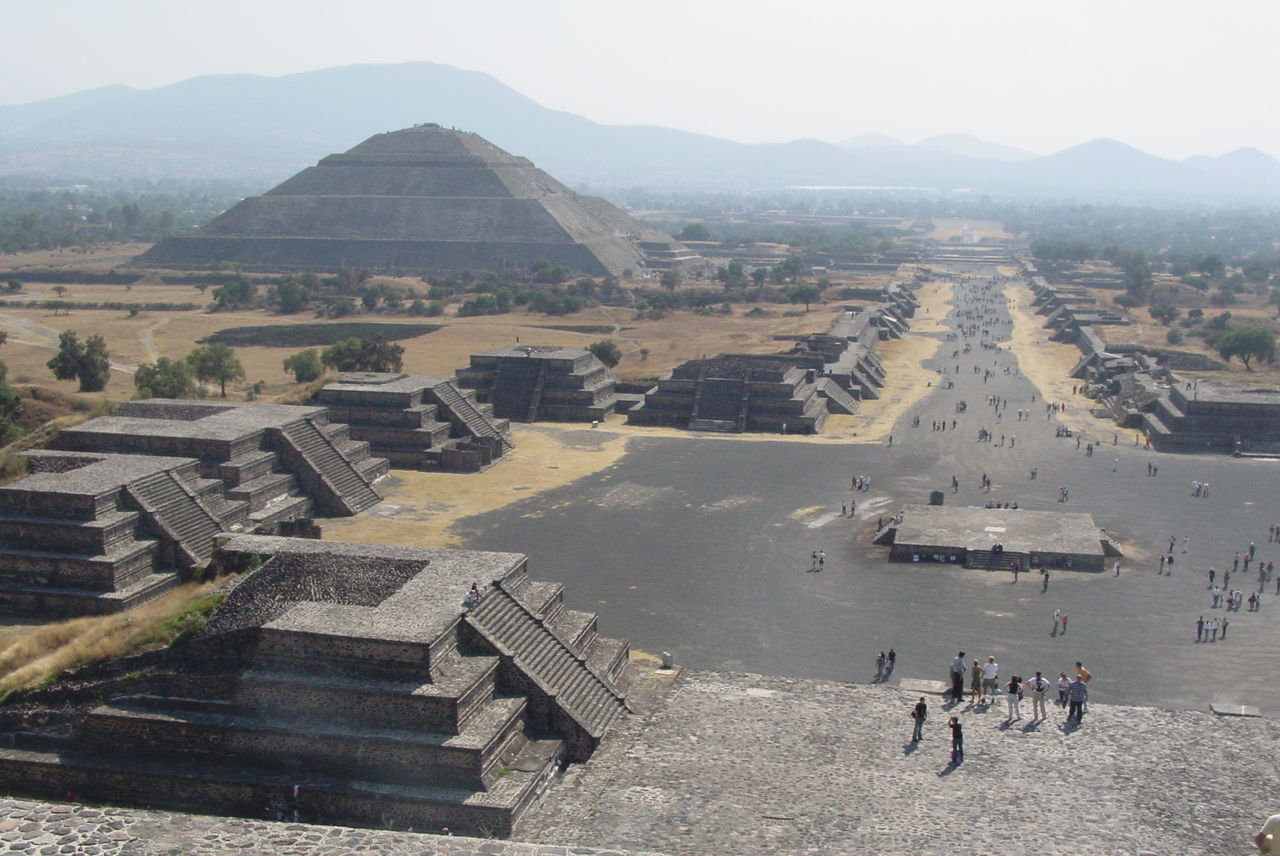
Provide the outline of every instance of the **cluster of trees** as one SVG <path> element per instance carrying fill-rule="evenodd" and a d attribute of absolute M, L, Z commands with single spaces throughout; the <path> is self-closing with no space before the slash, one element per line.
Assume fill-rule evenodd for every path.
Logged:
<path fill-rule="evenodd" d="M 102 184 L 52 189 L 24 185 L 24 179 L 9 178 L 0 188 L 0 253 L 11 254 L 25 251 L 83 247 L 106 241 L 156 241 L 170 234 L 202 224 L 245 194 L 248 188 L 236 188 L 226 184 L 171 182 L 135 182 L 128 186 Z"/>
<path fill-rule="evenodd" d="M 1254 360 L 1271 364 L 1275 357 L 1276 335 L 1265 328 L 1253 327 L 1246 327 L 1220 335 L 1212 340 L 1212 346 L 1224 360 L 1229 361 L 1234 357 L 1240 359 L 1247 371 L 1253 371 L 1250 363 Z"/>
<path fill-rule="evenodd" d="M 184 358 L 177 360 L 161 357 L 154 363 L 144 363 L 135 371 L 134 381 L 140 398 L 183 398 L 204 397 L 203 384 L 218 384 L 221 397 L 226 397 L 226 384 L 245 380 L 246 374 L 243 365 L 233 349 L 221 342 L 194 349 Z"/>
<path fill-rule="evenodd" d="M 770 243 L 787 245 L 802 253 L 807 252 L 864 255 L 886 252 L 894 247 L 893 239 L 907 234 L 904 229 L 886 226 L 870 226 L 859 223 L 773 223 L 724 221 L 716 223 L 714 233 L 705 223 L 689 223 L 679 227 L 670 223 L 656 223 L 657 227 L 666 229 L 680 240 L 703 241 L 715 239 L 725 245 L 744 246 L 760 243 Z"/>

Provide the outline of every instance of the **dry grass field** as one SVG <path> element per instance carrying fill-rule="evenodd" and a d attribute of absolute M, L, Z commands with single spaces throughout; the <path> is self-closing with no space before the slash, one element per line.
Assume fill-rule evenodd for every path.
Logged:
<path fill-rule="evenodd" d="M 444 329 L 399 342 L 405 349 L 404 370 L 416 373 L 450 375 L 476 351 L 514 343 L 582 347 L 608 337 L 622 348 L 623 360 L 614 371 L 625 380 L 659 376 L 687 359 L 724 352 L 769 353 L 783 348 L 773 337 L 829 330 L 836 308 L 815 304 L 809 313 L 791 305 L 767 303 L 758 317 L 746 317 L 753 304 L 736 304 L 731 315 L 699 315 L 681 310 L 659 319 L 637 320 L 634 310 L 596 306 L 571 315 L 551 316 L 520 311 L 502 315 L 459 318 L 452 314 L 430 320 L 388 315 L 359 315 L 343 321 L 401 324 L 408 322 L 442 324 Z M 0 351 L 13 383 L 37 383 L 72 393 L 75 383 L 54 381 L 45 364 L 55 352 L 58 334 L 71 328 L 83 336 L 100 333 L 107 341 L 116 370 L 102 397 L 118 401 L 133 396 L 132 368 L 161 356 L 180 359 L 205 338 L 226 328 L 279 325 L 311 325 L 332 323 L 309 312 L 281 316 L 266 312 L 146 311 L 75 309 L 63 315 L 41 307 L 0 306 L 0 329 L 8 333 L 8 342 Z M 210 296 L 189 285 L 165 285 L 155 273 L 136 285 L 67 284 L 60 295 L 52 284 L 32 283 L 11 300 L 147 303 L 210 303 Z M 301 348 L 251 346 L 236 349 L 248 376 L 234 394 L 242 395 L 253 382 L 264 381 L 267 396 L 288 392 L 294 384 L 280 363 Z M 57 262 L 83 269 L 106 270 L 142 248 L 131 246 L 87 254 L 69 252 L 28 254 L 10 259 L 8 267 L 20 278 L 22 267 L 45 267 Z M 714 287 L 713 283 L 688 283 L 683 288 Z M 420 280 L 400 279 L 399 284 L 423 286 Z"/>

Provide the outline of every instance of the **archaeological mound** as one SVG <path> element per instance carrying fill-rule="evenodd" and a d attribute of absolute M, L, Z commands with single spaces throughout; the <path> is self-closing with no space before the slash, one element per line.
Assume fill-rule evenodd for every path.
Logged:
<path fill-rule="evenodd" d="M 673 267 L 696 256 L 670 237 L 647 227 L 603 199 L 578 195 L 524 158 L 511 155 L 477 135 L 429 124 L 374 136 L 344 153 L 331 155 L 260 196 L 245 199 L 195 233 L 165 239 L 136 260 L 139 265 L 166 268 L 207 268 L 229 260 L 258 270 L 320 270 L 354 266 L 389 273 L 526 270 L 541 261 L 585 275 L 620 275 L 628 269 Z"/>

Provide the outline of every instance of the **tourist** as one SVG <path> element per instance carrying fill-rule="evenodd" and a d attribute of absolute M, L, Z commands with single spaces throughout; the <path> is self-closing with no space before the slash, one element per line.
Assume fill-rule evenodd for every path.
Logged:
<path fill-rule="evenodd" d="M 1061 672 L 1057 682 L 1058 694 L 1058 705 L 1066 707 L 1068 701 L 1068 696 L 1070 681 L 1067 677 L 1065 672 Z"/>
<path fill-rule="evenodd" d="M 885 678 L 887 679 L 892 673 L 896 665 L 896 651 L 891 647 L 888 652 L 886 660 L 886 667 Z"/>
<path fill-rule="evenodd" d="M 1118 577 L 1120 574 L 1120 560 L 1116 559 L 1113 564 L 1114 576 Z"/>
<path fill-rule="evenodd" d="M 1007 720 L 1011 722 L 1016 721 L 1021 719 L 1019 705 L 1022 698 L 1022 686 L 1020 677 L 1014 674 L 1004 687 L 1008 712 Z"/>
<path fill-rule="evenodd" d="M 1027 683 L 1032 694 L 1033 704 L 1033 719 L 1047 719 L 1045 698 L 1050 685 L 1049 681 L 1045 679 L 1040 671 L 1036 671 L 1034 678 Z"/>
<path fill-rule="evenodd" d="M 1278 852 L 1275 848 L 1276 839 L 1280 837 L 1280 813 L 1268 818 L 1254 838 L 1255 844 L 1260 852 L 1267 854 Z"/>
<path fill-rule="evenodd" d="M 963 677 L 966 669 L 964 661 L 965 653 L 961 650 L 951 664 L 949 670 L 952 682 L 951 693 L 953 700 L 957 703 L 963 699 Z"/>
<path fill-rule="evenodd" d="M 924 697 L 922 696 L 912 710 L 911 715 L 913 721 L 913 730 L 911 742 L 914 743 L 922 740 L 922 729 L 927 716 L 927 705 Z"/>
<path fill-rule="evenodd" d="M 998 671 L 999 667 L 993 656 L 988 656 L 987 661 L 982 667 L 983 674 L 982 691 L 979 699 L 980 703 L 994 701 L 997 688 Z"/>
<path fill-rule="evenodd" d="M 1215 568 L 1211 567 L 1210 568 L 1207 575 L 1208 577 L 1209 588 L 1212 589 L 1216 574 Z"/>
<path fill-rule="evenodd" d="M 1202 615 L 1196 620 L 1196 642 L 1198 643 L 1202 641 L 1203 637 L 1205 622 Z"/>
<path fill-rule="evenodd" d="M 1224 617 L 1221 621 L 1221 631 L 1222 639 L 1225 641 L 1227 634 L 1227 629 L 1229 624 L 1229 620 Z"/>
<path fill-rule="evenodd" d="M 884 678 L 887 659 L 884 651 L 881 651 L 875 660 L 876 672 L 874 682 L 881 682 Z"/>
<path fill-rule="evenodd" d="M 981 693 L 982 669 L 978 660 L 974 659 L 971 667 L 970 688 L 970 702 L 973 703 L 979 700 Z"/>
<path fill-rule="evenodd" d="M 818 564 L 818 555 L 816 550 L 811 551 L 811 566 L 810 571 L 816 571 Z"/>
<path fill-rule="evenodd" d="M 1061 632 L 1065 634 L 1067 630 L 1068 618 L 1070 617 L 1064 612 L 1061 617 Z"/>
<path fill-rule="evenodd" d="M 1085 704 L 1088 698 L 1088 690 L 1086 682 L 1078 675 L 1075 680 L 1071 681 L 1068 687 L 1067 693 L 1069 709 L 1067 720 L 1069 724 L 1073 719 L 1078 726 L 1081 722 L 1085 711 Z"/>
<path fill-rule="evenodd" d="M 964 758 L 964 746 L 962 725 L 958 716 L 952 715 L 948 723 L 952 733 L 951 738 L 951 765 L 957 765 L 963 762 Z"/>
<path fill-rule="evenodd" d="M 1061 624 L 1062 613 L 1060 609 L 1055 609 L 1053 613 L 1054 625 L 1054 634 L 1058 633 L 1060 622 Z"/>
<path fill-rule="evenodd" d="M 819 571 L 823 570 L 825 563 L 825 551 L 820 549 L 817 553 L 817 567 Z"/>

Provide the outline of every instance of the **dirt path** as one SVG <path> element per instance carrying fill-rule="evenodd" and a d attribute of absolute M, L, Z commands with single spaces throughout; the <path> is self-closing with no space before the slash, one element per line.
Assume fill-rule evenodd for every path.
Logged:
<path fill-rule="evenodd" d="M 16 332 L 27 335 L 14 335 L 14 341 L 33 346 L 54 350 L 58 350 L 61 332 L 50 328 L 46 327 L 28 319 L 10 315 L 0 314 L 0 328 L 8 332 Z M 110 361 L 110 369 L 131 375 L 136 372 L 136 366 L 129 364 Z"/>

